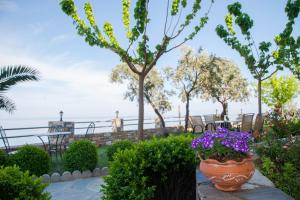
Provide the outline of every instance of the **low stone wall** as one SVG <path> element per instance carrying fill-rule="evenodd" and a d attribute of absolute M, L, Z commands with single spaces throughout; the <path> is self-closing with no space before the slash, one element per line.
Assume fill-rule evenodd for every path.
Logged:
<path fill-rule="evenodd" d="M 66 171 L 61 174 L 60 174 L 56 172 L 50 175 L 49 174 L 45 174 L 41 176 L 42 182 L 45 183 L 52 183 L 56 182 L 69 181 L 77 179 L 93 177 L 97 177 L 104 176 L 108 175 L 108 168 L 106 167 L 101 168 L 103 169 L 97 168 L 96 168 L 92 171 L 88 170 L 81 172 L 77 170 L 73 171 L 72 173 L 68 171 Z"/>
<path fill-rule="evenodd" d="M 111 145 L 113 141 L 115 141 L 127 139 L 131 141 L 136 141 L 138 138 L 138 134 L 137 130 L 133 130 L 131 131 L 111 132 L 99 133 L 89 134 L 85 136 L 86 135 L 74 135 L 73 138 L 70 138 L 70 142 L 74 141 L 75 140 L 79 140 L 85 138 L 91 141 L 97 145 L 98 146 L 107 145 Z M 168 127 L 164 129 L 161 128 L 147 129 L 144 130 L 144 134 L 145 138 L 150 138 L 154 136 L 162 136 L 164 132 L 171 133 L 169 134 L 174 134 L 182 132 L 182 129 L 177 127 Z"/>

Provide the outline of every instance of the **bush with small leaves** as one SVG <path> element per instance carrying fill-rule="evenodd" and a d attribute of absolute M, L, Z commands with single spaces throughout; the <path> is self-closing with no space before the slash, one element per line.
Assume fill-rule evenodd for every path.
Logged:
<path fill-rule="evenodd" d="M 64 164 L 64 168 L 69 171 L 73 171 L 78 170 L 82 171 L 87 170 L 91 170 L 91 171 L 96 167 L 98 159 L 96 146 L 89 141 L 87 140 L 78 140 L 71 144 L 65 153 L 63 157 Z"/>
<path fill-rule="evenodd" d="M 123 140 L 115 142 L 107 148 L 107 156 L 109 161 L 112 161 L 113 159 L 114 154 L 119 151 L 122 151 L 126 149 L 130 149 L 134 146 L 132 142 L 128 140 Z"/>
<path fill-rule="evenodd" d="M 50 200 L 51 199 L 51 195 L 47 192 L 44 191 L 47 185 L 42 183 L 40 178 L 38 178 L 34 176 L 30 176 L 29 172 L 28 171 L 24 172 L 21 171 L 19 167 L 15 166 L 10 166 L 8 167 L 0 167 L 0 192 L 1 200 L 26 199 L 46 200 Z"/>
<path fill-rule="evenodd" d="M 137 199 L 141 200 L 154 199 L 160 199 L 169 200 L 173 199 L 184 200 L 196 199 L 195 183 L 196 185 L 195 173 L 196 161 L 194 152 L 190 146 L 192 139 L 190 136 L 171 136 L 167 138 L 156 138 L 138 143 L 134 145 L 134 148 L 116 152 L 113 160 L 110 164 L 109 170 L 110 174 L 105 177 L 105 185 L 102 185 L 103 189 L 102 188 L 103 199 Z"/>
<path fill-rule="evenodd" d="M 20 167 L 21 170 L 24 171 L 28 170 L 31 175 L 41 176 L 42 175 L 49 172 L 50 166 L 50 158 L 47 152 L 44 150 L 38 147 L 30 145 L 26 145 L 22 147 L 16 153 L 10 156 L 10 162 Z"/>
<path fill-rule="evenodd" d="M 279 188 L 296 199 L 300 199 L 300 139 L 292 143 L 288 143 L 282 140 L 272 140 L 269 138 L 264 145 L 262 145 L 256 148 L 256 151 L 261 158 L 257 160 L 257 167 L 259 167 L 262 173 L 270 179 L 275 185 L 275 186 Z"/>
<path fill-rule="evenodd" d="M 8 163 L 8 157 L 6 153 L 4 152 L 6 151 L 0 150 L 0 166 L 6 166 Z"/>

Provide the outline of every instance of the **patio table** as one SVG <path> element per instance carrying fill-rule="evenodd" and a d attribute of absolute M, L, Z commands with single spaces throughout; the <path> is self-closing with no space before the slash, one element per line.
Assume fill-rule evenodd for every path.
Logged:
<path fill-rule="evenodd" d="M 66 136 L 71 134 L 71 132 L 53 132 L 49 133 L 49 132 L 47 133 L 37 134 L 21 135 L 7 136 L 4 138 L 10 139 L 14 138 L 31 137 L 38 137 L 41 141 L 44 147 L 45 151 L 47 151 L 47 145 L 43 137 L 47 137 L 48 141 L 49 148 L 50 146 L 50 137 L 54 138 L 56 139 L 55 143 L 56 151 L 58 148 L 58 146 L 61 146 L 63 141 Z M 58 140 L 60 136 L 62 136 L 62 140 L 61 140 L 60 144 L 58 144 Z"/>
<path fill-rule="evenodd" d="M 226 128 L 230 127 L 228 126 L 232 124 L 237 124 L 242 122 L 238 120 L 218 120 L 214 122 L 217 128 L 218 126 L 218 125 L 222 127 Z"/>

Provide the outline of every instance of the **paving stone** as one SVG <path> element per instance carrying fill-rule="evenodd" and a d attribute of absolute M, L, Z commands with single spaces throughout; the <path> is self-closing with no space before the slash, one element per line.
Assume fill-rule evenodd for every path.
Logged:
<path fill-rule="evenodd" d="M 275 187 L 274 185 L 269 179 L 262 175 L 260 171 L 256 169 L 255 172 L 252 177 L 248 182 L 248 183 L 258 185 L 271 187 Z"/>
<path fill-rule="evenodd" d="M 73 178 L 74 179 L 78 179 L 82 177 L 82 175 L 80 171 L 76 170 L 75 171 L 74 170 L 72 174 Z"/>
<path fill-rule="evenodd" d="M 93 171 L 92 176 L 97 177 L 101 176 L 101 169 L 99 168 L 95 168 Z"/>
<path fill-rule="evenodd" d="M 73 180 L 73 176 L 72 175 L 69 171 L 65 171 L 62 175 L 61 177 L 61 181 L 69 181 Z"/>
<path fill-rule="evenodd" d="M 53 200 L 97 200 L 101 199 L 101 192 L 100 194 L 101 185 L 105 183 L 104 182 L 102 178 L 98 177 L 94 177 L 90 178 L 82 179 L 78 179 L 71 181 L 65 182 L 51 183 L 45 190 L 51 193 L 52 197 Z"/>
<path fill-rule="evenodd" d="M 103 167 L 101 170 L 101 175 L 104 176 L 108 175 L 108 167 Z"/>
<path fill-rule="evenodd" d="M 92 176 L 92 172 L 89 170 L 85 170 L 87 171 L 83 171 L 82 174 L 82 178 L 88 178 Z"/>
<path fill-rule="evenodd" d="M 46 174 L 44 174 L 40 177 L 42 178 L 42 182 L 45 183 L 50 183 L 51 177 L 50 179 L 50 175 Z"/>
<path fill-rule="evenodd" d="M 54 172 L 51 176 L 51 182 L 59 182 L 60 180 L 60 174 L 55 172 L 55 174 Z"/>

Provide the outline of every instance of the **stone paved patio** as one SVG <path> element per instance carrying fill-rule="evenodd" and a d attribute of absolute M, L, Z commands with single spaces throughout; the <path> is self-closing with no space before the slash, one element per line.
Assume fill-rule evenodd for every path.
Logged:
<path fill-rule="evenodd" d="M 46 189 L 47 191 L 51 193 L 52 197 L 53 200 L 97 200 L 101 199 L 100 188 L 102 187 L 100 186 L 103 182 L 103 179 L 99 177 L 92 177 L 94 178 L 78 179 L 73 181 L 63 182 L 51 183 Z"/>

